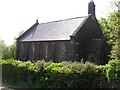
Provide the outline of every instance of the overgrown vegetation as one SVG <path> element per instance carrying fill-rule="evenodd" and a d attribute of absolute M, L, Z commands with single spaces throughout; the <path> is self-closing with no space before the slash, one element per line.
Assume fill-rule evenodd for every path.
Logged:
<path fill-rule="evenodd" d="M 14 59 L 16 55 L 16 41 L 17 37 L 18 37 L 24 33 L 24 31 L 22 31 L 18 33 L 20 34 L 16 35 L 18 36 L 14 38 L 14 40 L 13 44 L 9 45 L 6 44 L 5 41 L 0 38 L 0 58 L 5 59 Z M 1 58 L 1 56 L 2 56 L 2 57 Z"/>
<path fill-rule="evenodd" d="M 15 85 L 19 85 L 25 88 L 25 87 L 34 88 L 120 88 L 120 60 L 112 60 L 107 64 L 103 66 L 99 66 L 89 62 L 86 62 L 85 64 L 82 62 L 66 62 L 66 61 L 59 63 L 50 62 L 46 62 L 43 60 L 34 62 L 30 61 L 25 62 L 13 60 L 2 60 L 2 64 L 3 76 L 3 82 L 11 83 Z"/>
<path fill-rule="evenodd" d="M 115 11 L 111 13 L 110 13 L 108 17 L 109 18 L 101 18 L 101 20 L 99 22 L 101 26 L 102 30 L 104 34 L 108 39 L 108 43 L 112 46 L 111 55 L 110 54 L 111 59 L 113 59 L 120 60 L 120 11 Z"/>

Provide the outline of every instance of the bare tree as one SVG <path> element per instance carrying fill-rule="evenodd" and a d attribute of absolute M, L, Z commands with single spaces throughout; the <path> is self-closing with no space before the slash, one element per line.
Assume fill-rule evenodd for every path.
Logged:
<path fill-rule="evenodd" d="M 114 3 L 115 5 L 118 9 L 120 12 L 120 0 L 114 0 Z"/>

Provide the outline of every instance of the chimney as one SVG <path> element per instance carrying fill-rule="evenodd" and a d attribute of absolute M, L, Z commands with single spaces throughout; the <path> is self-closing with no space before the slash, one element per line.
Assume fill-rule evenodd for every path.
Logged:
<path fill-rule="evenodd" d="M 95 5 L 93 1 L 94 0 L 90 0 L 90 2 L 88 4 L 88 14 L 92 14 L 91 15 L 95 16 Z"/>

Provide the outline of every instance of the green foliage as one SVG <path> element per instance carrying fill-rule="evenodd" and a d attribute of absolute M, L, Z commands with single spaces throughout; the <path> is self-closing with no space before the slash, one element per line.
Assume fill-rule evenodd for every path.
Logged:
<path fill-rule="evenodd" d="M 2 40 L 0 40 L 0 45 L 2 57 L 2 59 L 8 59 L 8 48 L 4 41 Z"/>
<path fill-rule="evenodd" d="M 119 60 L 120 58 L 120 12 L 116 12 L 118 11 L 111 13 L 108 18 L 109 19 L 108 23 L 109 21 L 110 27 L 112 30 L 111 34 L 113 34 L 113 36 L 114 40 L 112 49 L 111 53 L 112 53 L 111 57 L 114 59 Z"/>
<path fill-rule="evenodd" d="M 113 39 L 113 34 L 111 34 L 112 29 L 110 28 L 109 23 L 107 19 L 102 17 L 99 21 L 100 26 L 104 35 L 107 37 L 108 41 L 109 44 L 113 44 L 112 43 L 114 40 L 113 41 L 114 37 Z"/>
<path fill-rule="evenodd" d="M 110 88 L 114 86 L 112 85 L 111 87 L 110 83 L 113 83 L 109 81 L 115 80 L 120 82 L 120 61 L 118 60 L 112 60 L 107 64 L 103 66 L 99 66 L 89 62 L 86 62 L 85 64 L 82 62 L 70 62 L 64 61 L 60 63 L 49 62 L 45 62 L 44 60 L 35 61 L 35 62 L 30 61 L 24 62 L 25 61 L 7 60 L 2 60 L 3 77 L 3 81 L 7 80 L 6 81 L 14 84 L 21 85 L 24 87 L 39 88 L 103 88 L 105 87 Z"/>
<path fill-rule="evenodd" d="M 5 40 L 1 40 L 0 38 L 0 60 L 1 58 L 4 59 L 14 59 L 16 55 L 16 39 L 24 33 L 24 31 L 22 31 L 18 33 L 20 34 L 16 35 L 18 36 L 14 38 L 14 40 L 13 44 L 8 46 L 4 41 Z"/>
<path fill-rule="evenodd" d="M 101 20 L 99 22 L 101 26 L 102 30 L 104 34 L 108 39 L 108 43 L 112 45 L 111 55 L 111 59 L 114 59 L 119 60 L 120 58 L 120 12 L 116 11 L 115 11 L 111 13 L 110 13 L 107 19 L 103 18 L 101 18 Z"/>
<path fill-rule="evenodd" d="M 113 79 L 118 80 L 120 80 L 120 60 L 111 60 L 108 64 L 107 66 L 106 75 L 109 81 L 110 80 L 115 80 Z"/>
<path fill-rule="evenodd" d="M 5 44 L 4 40 L 0 40 L 0 54 L 1 52 L 0 56 L 2 59 L 14 59 L 15 55 L 16 48 L 16 44 L 14 42 L 12 45 L 8 46 Z M 1 57 L 1 56 L 2 56 L 3 57 Z"/>
<path fill-rule="evenodd" d="M 2 60 L 2 62 L 0 63 L 5 64 L 10 64 L 15 65 L 13 64 L 17 63 L 15 60 L 11 59 L 7 60 Z"/>
<path fill-rule="evenodd" d="M 15 41 L 12 45 L 8 46 L 9 50 L 8 51 L 8 58 L 6 59 L 14 59 L 15 58 L 16 50 L 16 43 Z"/>

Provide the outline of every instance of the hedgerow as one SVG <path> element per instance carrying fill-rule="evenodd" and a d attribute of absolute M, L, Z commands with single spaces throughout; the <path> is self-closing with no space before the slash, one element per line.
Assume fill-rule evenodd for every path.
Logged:
<path fill-rule="evenodd" d="M 25 87 L 34 88 L 120 88 L 120 61 L 118 60 L 112 60 L 107 64 L 103 66 L 99 66 L 89 62 L 84 63 L 82 62 L 72 62 L 64 61 L 60 63 L 55 63 L 51 61 L 49 62 L 45 62 L 44 60 L 32 61 L 26 61 L 8 60 L 2 60 L 2 66 L 3 82 L 7 81 L 6 82 L 21 86 L 25 88 Z"/>

